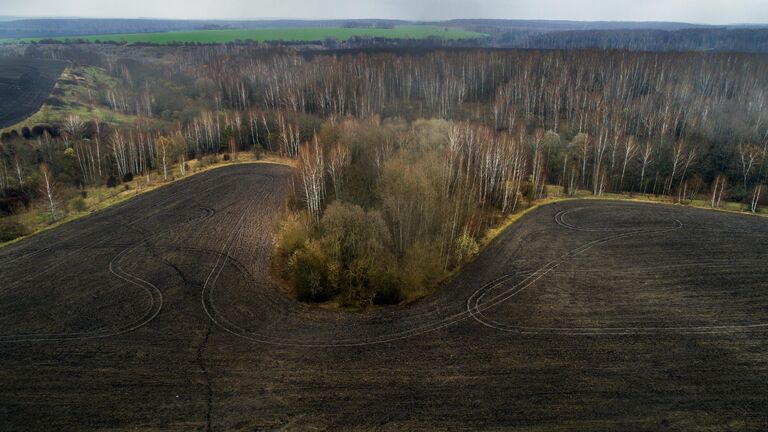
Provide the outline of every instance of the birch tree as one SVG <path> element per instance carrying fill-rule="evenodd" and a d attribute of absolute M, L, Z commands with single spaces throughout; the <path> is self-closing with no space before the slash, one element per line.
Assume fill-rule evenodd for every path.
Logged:
<path fill-rule="evenodd" d="M 301 146 L 299 150 L 299 157 L 298 170 L 303 188 L 303 198 L 308 211 L 315 222 L 318 223 L 322 215 L 323 205 L 325 197 L 325 181 L 324 177 L 325 169 L 325 162 L 322 147 L 319 142 L 316 134 L 311 141 Z"/>
<path fill-rule="evenodd" d="M 329 174 L 334 191 L 334 196 L 336 200 L 340 200 L 341 196 L 341 191 L 343 180 L 343 171 L 351 162 L 351 158 L 349 150 L 343 143 L 338 143 L 333 146 L 329 152 L 328 157 L 327 169 Z"/>
<path fill-rule="evenodd" d="M 640 154 L 641 166 L 642 166 L 641 171 L 640 182 L 639 189 L 642 194 L 646 193 L 645 180 L 645 176 L 647 169 L 651 163 L 655 160 L 653 159 L 654 145 L 649 139 L 645 144 L 641 150 Z"/>
<path fill-rule="evenodd" d="M 761 154 L 761 150 L 759 147 L 752 145 L 741 144 L 737 146 L 737 154 L 738 152 L 745 194 L 748 189 L 748 179 L 755 164 L 758 160 Z"/>
<path fill-rule="evenodd" d="M 44 198 L 51 221 L 56 221 L 57 217 L 56 193 L 57 185 L 51 173 L 47 164 L 41 163 L 39 169 L 41 178 L 40 193 Z"/>
<path fill-rule="evenodd" d="M 163 179 L 167 181 L 168 175 L 168 167 L 170 155 L 173 151 L 174 144 L 172 139 L 165 136 L 160 136 L 155 143 L 155 148 L 157 153 L 156 157 L 160 162 L 162 169 L 163 175 Z"/>

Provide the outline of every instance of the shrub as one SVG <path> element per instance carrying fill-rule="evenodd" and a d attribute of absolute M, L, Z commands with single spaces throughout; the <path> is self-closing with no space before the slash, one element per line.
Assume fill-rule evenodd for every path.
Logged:
<path fill-rule="evenodd" d="M 402 286 L 401 290 L 404 297 L 417 297 L 432 290 L 440 279 L 445 275 L 445 267 L 440 252 L 440 248 L 434 244 L 422 241 L 417 241 L 408 251 L 403 259 L 404 264 L 401 270 Z"/>
<path fill-rule="evenodd" d="M 259 144 L 258 143 L 253 145 L 253 152 L 254 156 L 257 160 L 262 158 L 263 156 L 264 151 L 263 147 Z"/>
<path fill-rule="evenodd" d="M 29 209 L 30 202 L 29 198 L 20 190 L 6 189 L 5 197 L 0 197 L 0 216 L 6 215 L 16 214 L 25 209 Z"/>
<path fill-rule="evenodd" d="M 376 272 L 371 280 L 371 283 L 374 294 L 372 301 L 373 305 L 394 305 L 400 303 L 405 299 L 401 291 L 401 282 L 399 278 L 394 272 L 386 271 Z"/>
<path fill-rule="evenodd" d="M 328 207 L 316 229 L 312 229 L 308 219 L 295 213 L 287 217 L 281 224 L 276 241 L 276 250 L 283 261 L 288 260 L 283 273 L 294 282 L 299 300 L 317 302 L 335 298 L 345 305 L 357 307 L 373 304 L 396 304 L 403 299 L 397 270 L 396 260 L 388 248 L 391 244 L 388 230 L 380 213 L 376 211 L 366 211 L 357 205 L 335 202 Z"/>
<path fill-rule="evenodd" d="M 465 232 L 455 240 L 455 249 L 454 256 L 455 254 L 456 265 L 460 265 L 475 255 L 479 252 L 479 245 L 473 237 L 466 232 Z"/>
<path fill-rule="evenodd" d="M 26 227 L 22 224 L 16 221 L 11 220 L 7 219 L 0 219 L 0 242 L 5 242 L 13 240 L 26 234 L 27 232 Z"/>
<path fill-rule="evenodd" d="M 319 243 L 314 241 L 310 241 L 302 248 L 296 251 L 290 258 L 289 265 L 293 281 L 297 289 L 298 298 L 303 301 L 320 302 L 331 299 L 336 293 L 333 285 L 330 280 L 329 275 L 331 268 L 329 260 L 323 251 Z"/>
<path fill-rule="evenodd" d="M 85 200 L 81 197 L 79 197 L 72 200 L 71 205 L 74 210 L 78 212 L 84 212 L 87 208 L 87 206 Z"/>
<path fill-rule="evenodd" d="M 301 203 L 299 199 L 294 191 L 289 191 L 287 197 L 287 208 L 294 211 L 299 210 L 301 206 Z"/>
<path fill-rule="evenodd" d="M 310 235 L 307 221 L 297 214 L 291 212 L 280 224 L 276 238 L 276 244 L 278 253 L 284 257 L 289 257 L 293 255 L 295 251 L 303 247 Z"/>

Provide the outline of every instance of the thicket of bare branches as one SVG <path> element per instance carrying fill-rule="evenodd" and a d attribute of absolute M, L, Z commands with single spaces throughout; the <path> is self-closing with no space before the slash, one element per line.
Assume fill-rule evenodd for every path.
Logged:
<path fill-rule="evenodd" d="M 213 81 L 221 89 L 222 105 L 237 110 L 271 110 L 310 113 L 326 118 L 385 116 L 394 115 L 408 118 L 439 117 L 476 122 L 520 137 L 521 133 L 541 144 L 534 136 L 536 130 L 556 132 L 566 144 L 561 150 L 544 145 L 530 156 L 544 158 L 541 174 L 534 162 L 532 168 L 552 183 L 569 183 L 567 166 L 564 174 L 558 169 L 569 161 L 581 166 L 576 187 L 588 189 L 597 194 L 616 191 L 631 191 L 673 195 L 694 174 L 709 185 L 718 174 L 736 175 L 739 145 L 758 149 L 760 167 L 751 182 L 742 182 L 741 197 L 765 176 L 764 158 L 768 137 L 765 109 L 768 96 L 768 62 L 761 56 L 733 54 L 688 53 L 665 54 L 613 51 L 485 52 L 481 51 L 435 52 L 419 56 L 363 55 L 342 57 L 316 56 L 311 61 L 294 54 L 249 57 L 245 48 L 217 55 L 195 70 L 195 76 Z M 556 149 L 563 158 L 551 159 Z"/>

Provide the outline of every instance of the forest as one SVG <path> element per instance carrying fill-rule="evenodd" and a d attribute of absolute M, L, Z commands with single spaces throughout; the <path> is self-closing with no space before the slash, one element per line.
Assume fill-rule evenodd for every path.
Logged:
<path fill-rule="evenodd" d="M 722 51 L 763 53 L 768 52 L 768 29 L 734 28 L 689 28 L 671 31 L 641 29 L 631 30 L 604 30 L 570 31 L 531 34 L 521 34 L 517 32 L 509 32 L 502 35 L 499 40 L 502 45 L 523 48 L 548 49 L 583 49 L 588 48 L 621 49 L 651 51 Z"/>
<path fill-rule="evenodd" d="M 191 160 L 235 159 L 240 151 L 260 155 L 266 152 L 293 159 L 297 167 L 292 192 L 277 232 L 274 268 L 301 300 L 354 307 L 410 301 L 427 294 L 479 251 L 486 233 L 511 215 L 549 196 L 625 194 L 662 196 L 677 203 L 702 202 L 716 208 L 735 201 L 746 211 L 759 212 L 765 200 L 768 141 L 768 62 L 763 56 L 731 53 L 659 53 L 606 50 L 537 51 L 529 50 L 427 50 L 417 53 L 368 53 L 304 57 L 293 50 L 234 45 L 202 47 L 91 47 L 86 55 L 76 46 L 25 46 L 24 56 L 69 60 L 73 71 L 95 67 L 104 77 L 90 84 L 75 103 L 92 107 L 50 122 L 18 126 L 2 133 L 0 176 L 0 229 L 23 232 L 14 216 L 40 207 L 54 220 L 91 187 L 116 187 L 122 182 L 151 174 L 166 178 L 171 168 L 184 175 Z"/>

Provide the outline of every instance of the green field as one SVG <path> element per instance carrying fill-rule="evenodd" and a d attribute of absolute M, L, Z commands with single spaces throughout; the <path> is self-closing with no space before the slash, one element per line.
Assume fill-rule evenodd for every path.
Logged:
<path fill-rule="evenodd" d="M 225 43 L 239 40 L 244 41 L 288 41 L 293 42 L 322 40 L 332 38 L 343 41 L 359 36 L 366 37 L 376 37 L 398 39 L 423 39 L 433 37 L 453 40 L 478 38 L 486 36 L 485 34 L 467 31 L 459 29 L 412 25 L 410 26 L 400 26 L 390 29 L 364 28 L 296 28 L 262 29 L 207 30 L 153 33 L 100 35 L 46 38 L 60 41 L 73 40 L 78 40 L 110 42 L 166 44 L 175 43 Z M 0 43 L 31 42 L 42 40 L 42 38 L 27 38 L 23 39 L 0 39 Z"/>

